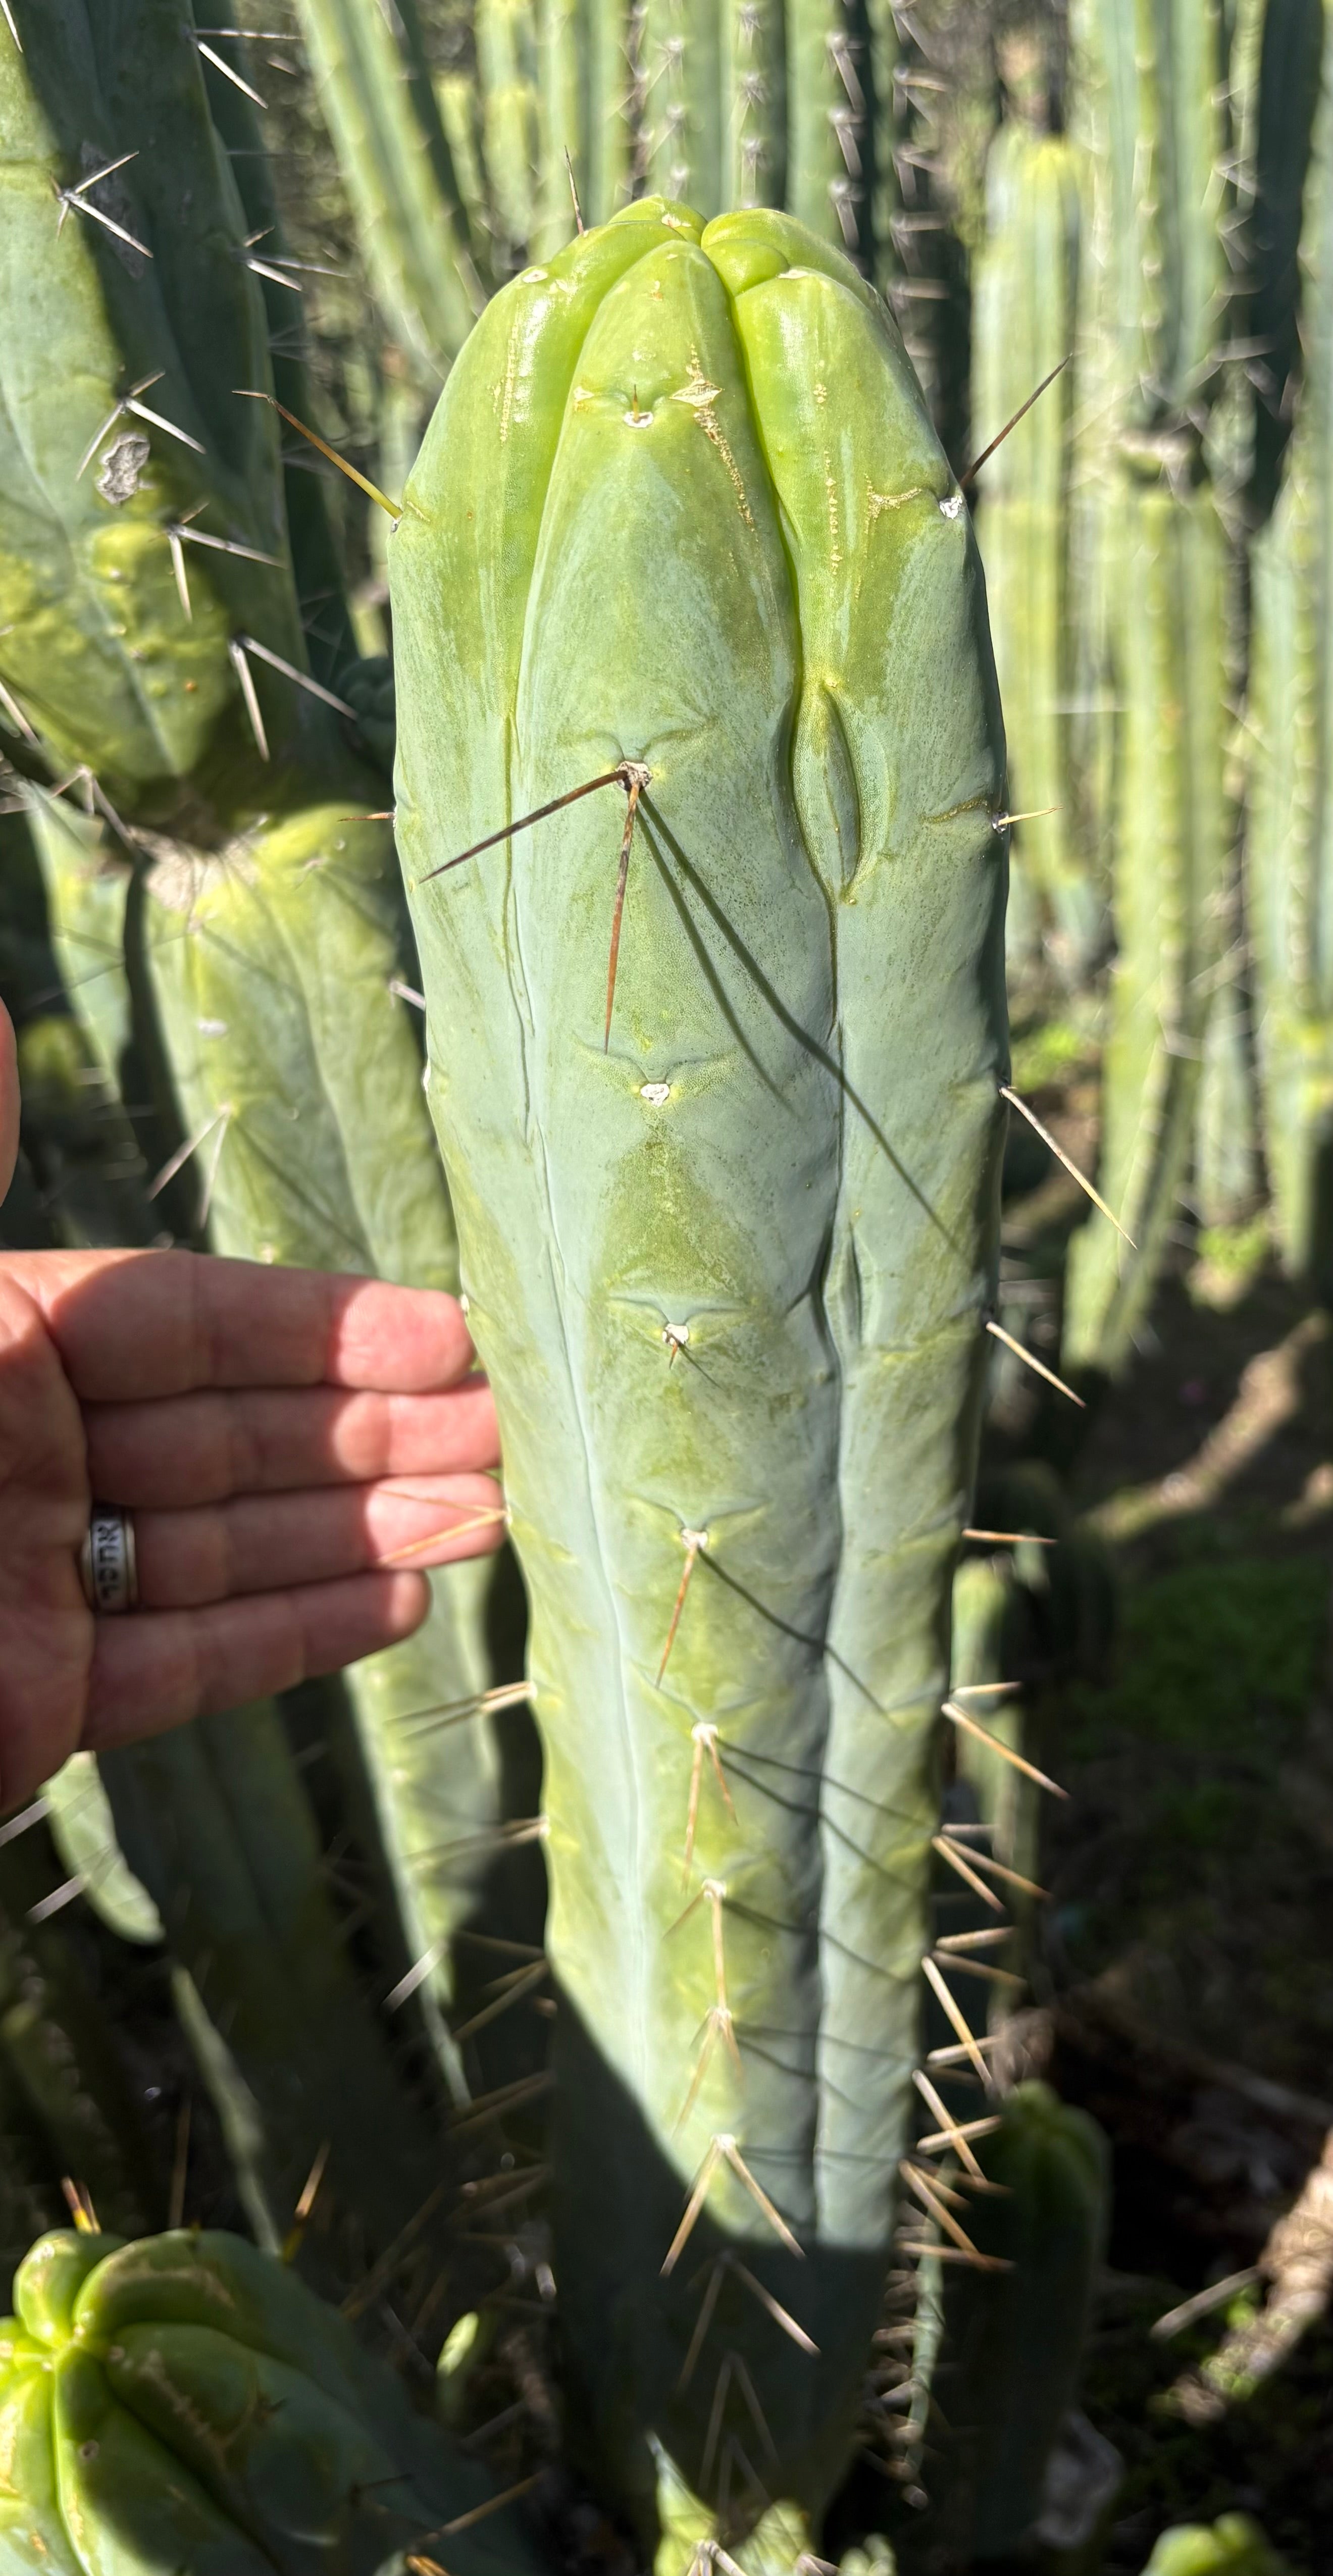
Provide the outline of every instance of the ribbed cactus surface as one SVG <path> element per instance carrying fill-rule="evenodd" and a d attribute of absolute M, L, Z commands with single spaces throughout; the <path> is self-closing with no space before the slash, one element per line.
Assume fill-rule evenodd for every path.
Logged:
<path fill-rule="evenodd" d="M 1288 1269 L 1316 1277 L 1322 1291 L 1333 1276 L 1333 703 L 1331 699 L 1330 618 L 1333 595 L 1333 102 L 1329 87 L 1333 40 L 1326 37 L 1324 86 L 1315 125 L 1301 242 L 1301 332 L 1303 368 L 1297 412 L 1276 510 L 1254 548 L 1254 620 L 1249 717 L 1248 917 L 1258 968 L 1257 1038 L 1264 1099 L 1266 1150 L 1278 1241 Z"/>
<path fill-rule="evenodd" d="M 1210 477 L 1209 415 L 1226 383 L 1227 342 L 1236 309 L 1232 247 L 1243 171 L 1232 156 L 1245 121 L 1229 82 L 1249 62 L 1248 29 L 1214 0 L 1170 0 L 1159 9 L 1081 0 L 1071 19 L 1077 138 L 1089 154 L 1089 215 L 1080 284 L 1079 409 L 1083 422 L 1079 547 L 1086 567 L 1086 682 L 1096 709 L 1086 770 L 1111 854 L 1111 909 L 1115 951 L 1103 1075 L 1102 1189 L 1134 1243 L 1095 1217 L 1079 1236 L 1071 1259 L 1065 1352 L 1072 1367 L 1121 1367 L 1150 1300 L 1178 1198 L 1188 1179 L 1209 1006 L 1226 940 L 1235 823 L 1228 792 L 1226 752 L 1239 598 L 1230 498 Z"/>
<path fill-rule="evenodd" d="M 986 247 L 974 275 L 972 400 L 978 446 L 991 441 L 1043 383 L 1047 388 L 983 470 L 980 531 L 1009 745 L 1011 806 L 1028 817 L 1018 827 L 1009 922 L 1010 957 L 1021 972 L 1050 932 L 1058 961 L 1068 979 L 1076 982 L 1094 960 L 1103 925 L 1104 891 L 1096 882 L 1076 751 L 1080 613 L 1073 594 L 1079 576 L 1073 559 L 1076 375 L 1069 366 L 1075 346 L 1084 171 L 1080 152 L 1067 139 L 1004 126 L 992 147 L 987 166 Z"/>
<path fill-rule="evenodd" d="M 992 1290 L 1004 1017 L 1002 751 L 979 568 L 967 519 L 892 323 L 847 262 L 783 216 L 697 217 L 647 199 L 498 296 L 454 369 L 414 473 L 391 553 L 399 690 L 398 829 L 428 993 L 429 1090 L 449 1168 L 473 1326 L 501 1408 L 507 1491 L 534 1611 L 531 1662 L 546 1759 L 551 1958 L 560 1993 L 556 2219 L 563 2326 L 580 2401 L 611 2471 L 649 2519 L 657 2444 L 697 2497 L 693 2529 L 757 2520 L 763 2495 L 817 2508 L 841 2467 L 883 2275 L 916 2038 L 937 1711 L 946 1679 L 949 1582 L 970 1480 L 984 1313 Z M 624 762 L 624 776 L 505 845 L 432 876 L 469 843 Z M 608 1026 L 608 948 L 623 827 L 633 818 L 623 930 Z"/>
<path fill-rule="evenodd" d="M 0 2505 L 0 2566 L 61 2576 L 159 2576 L 170 2568 L 205 2576 L 305 2576 L 316 2568 L 356 2576 L 401 2569 L 415 2542 L 428 2551 L 439 2530 L 487 2503 L 487 2481 L 412 2415 L 399 2384 L 358 2350 L 348 2326 L 270 2258 L 223 2232 L 188 2230 L 135 2241 L 62 2231 L 39 2239 L 20 2266 L 13 2286 L 17 2315 L 0 2323 L 0 2440 L 5 2466 Z M 517 2576 L 532 2563 L 523 2534 L 501 2513 L 442 2541 L 459 2576 Z"/>

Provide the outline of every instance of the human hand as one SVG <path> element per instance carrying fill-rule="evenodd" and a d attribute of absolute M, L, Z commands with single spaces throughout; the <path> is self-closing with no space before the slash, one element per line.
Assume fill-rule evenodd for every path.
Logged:
<path fill-rule="evenodd" d="M 79 1746 L 108 1747 L 329 1671 L 412 1633 L 428 1607 L 421 1568 L 498 1548 L 504 1531 L 494 1410 L 456 1300 L 434 1292 L 171 1251 L 0 1255 L 0 1811 L 18 1805 Z M 77 1561 L 93 1500 L 134 1511 L 140 1607 L 125 1615 L 93 1617 L 86 1604 Z M 7 1108 L 14 1095 L 9 1027 L 0 1012 L 0 1187 L 6 1180 Z"/>

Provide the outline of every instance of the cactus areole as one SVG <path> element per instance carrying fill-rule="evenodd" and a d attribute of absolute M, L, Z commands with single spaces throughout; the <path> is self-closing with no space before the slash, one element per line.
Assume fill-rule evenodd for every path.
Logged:
<path fill-rule="evenodd" d="M 993 1289 L 1004 1066 L 1002 740 L 979 564 L 966 515 L 892 320 L 851 266 L 791 219 L 760 211 L 714 221 L 647 199 L 515 280 L 486 310 L 452 371 L 411 481 L 391 555 L 399 687 L 398 830 L 428 992 L 429 1089 L 453 1191 L 474 1331 L 500 1407 L 514 1533 L 531 1593 L 534 1698 L 543 1738 L 557 2024 L 556 2247 L 572 2419 L 678 2567 L 710 2532 L 804 2532 L 844 2468 L 891 2243 L 914 2060 L 951 1578 L 971 1480 L 986 1308 Z M 610 783 L 447 871 L 469 844 L 608 771 Z M 610 1022 L 607 970 L 621 850 L 633 822 Z"/>

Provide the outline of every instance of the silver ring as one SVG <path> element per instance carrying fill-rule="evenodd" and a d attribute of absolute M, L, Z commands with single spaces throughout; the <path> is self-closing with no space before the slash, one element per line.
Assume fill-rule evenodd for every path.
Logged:
<path fill-rule="evenodd" d="M 130 1512 L 116 1507 L 94 1505 L 79 1556 L 79 1570 L 84 1596 L 90 1610 L 99 1615 L 114 1615 L 135 1609 L 138 1599 L 137 1562 L 134 1527 Z"/>

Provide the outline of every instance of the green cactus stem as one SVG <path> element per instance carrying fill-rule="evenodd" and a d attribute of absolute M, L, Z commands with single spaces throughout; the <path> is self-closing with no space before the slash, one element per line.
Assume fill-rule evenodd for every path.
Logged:
<path fill-rule="evenodd" d="M 944 2332 L 934 2385 L 951 2436 L 944 2518 L 963 2562 L 1009 2558 L 1028 2545 L 1040 2509 L 1043 2475 L 1062 2418 L 1074 2403 L 1096 2272 L 1104 2249 L 1110 2156 L 1103 2133 L 1088 2115 L 1062 2104 L 1042 2082 L 1025 2082 L 1007 2096 L 998 2130 L 977 2149 L 987 2179 L 999 2192 L 969 2197 L 966 2229 L 991 2269 L 959 2268 L 946 2287 Z"/>
<path fill-rule="evenodd" d="M 1143 2576 L 1287 2576 L 1287 2562 L 1272 2548 L 1259 2526 L 1248 2516 L 1236 2513 L 1221 2516 L 1213 2525 L 1176 2525 L 1159 2534 Z"/>
<path fill-rule="evenodd" d="M 785 216 L 698 217 L 648 198 L 497 297 L 457 362 L 421 454 L 391 553 L 399 696 L 398 829 L 427 989 L 430 1093 L 449 1169 L 473 1326 L 501 1408 L 509 1504 L 533 1607 L 531 1668 L 543 1741 L 559 2066 L 555 2242 L 575 2414 L 674 2570 L 703 2534 L 820 2507 L 844 2465 L 885 2266 L 914 2059 L 950 1581 L 970 1483 L 985 1309 L 993 1290 L 1004 1022 L 1000 733 L 979 570 L 967 519 L 893 325 L 851 265 Z M 455 853 L 621 761 L 638 796 L 633 829 L 615 783 L 444 875 Z M 618 847 L 629 849 L 628 890 L 609 1028 L 608 956 Z"/>
<path fill-rule="evenodd" d="M 1046 940 L 1066 981 L 1082 982 L 1104 935 L 1104 898 L 1090 849 L 1076 750 L 1077 643 L 1080 627 L 1071 557 L 1073 430 L 1079 383 L 1073 368 L 1081 223 L 1082 156 L 1069 141 L 1015 125 L 1003 128 L 991 148 L 986 175 L 986 246 L 973 277 L 973 420 L 978 449 L 990 441 L 1044 383 L 1047 388 L 982 470 L 979 526 L 1008 737 L 1010 807 L 1022 816 L 1011 855 L 1010 972 L 1034 961 Z"/>
<path fill-rule="evenodd" d="M 443 377 L 484 298 L 486 269 L 471 234 L 449 145 L 432 86 L 413 0 L 395 0 L 394 20 L 357 0 L 297 0 L 297 11 L 325 117 L 354 210 L 373 289 L 385 321 L 426 385 Z"/>
<path fill-rule="evenodd" d="M 1326 36 L 1323 87 L 1315 124 L 1301 243 L 1303 379 L 1277 507 L 1254 547 L 1254 619 L 1249 708 L 1248 917 L 1257 965 L 1257 1045 L 1263 1099 L 1265 1144 L 1277 1239 L 1286 1268 L 1326 1292 L 1333 1277 L 1333 766 L 1328 681 L 1330 601 L 1333 597 L 1333 483 L 1329 477 L 1333 423 L 1333 318 L 1328 297 L 1333 268 L 1333 56 Z"/>
<path fill-rule="evenodd" d="M 382 2251 L 429 2198 L 439 2178 L 439 2153 L 431 2122 L 395 2072 L 389 2039 L 371 2009 L 342 1936 L 306 1794 L 273 1703 L 261 1702 L 104 1756 L 100 1768 L 125 1861 L 156 1907 L 171 1954 L 191 1975 L 203 2008 L 219 2027 L 247 2099 L 255 2147 L 241 2178 L 250 2225 L 270 2251 L 283 2244 L 304 2185 L 322 2149 L 329 2148 L 324 2225 L 309 2238 L 303 2260 L 340 2296 L 361 2274 L 365 2244 Z M 424 2231 L 420 2261 L 439 2245 L 439 2228 Z M 393 2152 L 386 2152 L 385 2116 L 393 2103 Z M 218 2105 L 226 2122 L 234 2113 L 225 2088 Z"/>
<path fill-rule="evenodd" d="M 144 2576 L 187 2566 L 194 2576 L 301 2576 L 318 2564 L 358 2576 L 387 2576 L 418 2543 L 428 2556 L 440 2531 L 457 2576 L 523 2576 L 536 2562 L 511 2509 L 492 2512 L 488 2481 L 411 2412 L 398 2383 L 357 2349 L 348 2325 L 270 2258 L 221 2231 L 186 2230 L 128 2243 L 114 2235 L 51 2233 L 32 2246 L 14 2279 L 15 2315 L 0 2328 L 0 2418 L 7 2474 L 0 2504 L 0 2565 L 76 2576 Z"/>
<path fill-rule="evenodd" d="M 1072 1368 L 1121 1368 L 1150 1300 L 1177 1202 L 1188 1181 L 1209 1007 L 1224 952 L 1236 829 L 1226 765 L 1227 706 L 1232 693 L 1239 604 L 1233 521 L 1209 477 L 1208 423 L 1226 386 L 1228 335 L 1237 303 L 1230 249 L 1244 177 L 1233 156 L 1248 129 L 1228 87 L 1254 50 L 1216 0 L 1176 0 L 1152 15 L 1081 1 L 1072 23 L 1077 137 L 1087 146 L 1092 182 L 1081 293 L 1080 409 L 1087 422 L 1079 466 L 1088 483 L 1078 540 L 1090 606 L 1083 662 L 1102 746 L 1088 754 L 1086 775 L 1103 794 L 1115 950 L 1103 1078 L 1102 1191 L 1135 1242 L 1131 1252 L 1100 1218 L 1083 1228 L 1071 1258 L 1065 1353 Z"/>
<path fill-rule="evenodd" d="M 1230 549 L 1215 499 L 1206 485 L 1183 489 L 1147 454 L 1121 483 L 1110 580 L 1114 600 L 1115 684 L 1119 699 L 1113 902 L 1117 953 L 1112 971 L 1110 1027 L 1103 1065 L 1100 1191 L 1133 1241 L 1129 1244 L 1095 1211 L 1074 1240 L 1068 1276 L 1064 1352 L 1066 1366 L 1114 1371 L 1124 1365 L 1153 1292 L 1180 1193 L 1188 1177 L 1210 1000 L 1222 944 L 1233 821 L 1224 789 Z"/>

